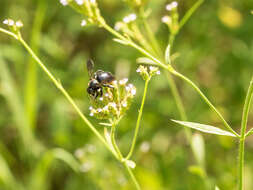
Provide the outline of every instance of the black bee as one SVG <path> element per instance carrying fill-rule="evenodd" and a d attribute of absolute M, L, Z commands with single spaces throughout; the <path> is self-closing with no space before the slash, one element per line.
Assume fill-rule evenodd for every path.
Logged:
<path fill-rule="evenodd" d="M 90 58 L 87 62 L 87 68 L 90 79 L 87 90 L 88 94 L 92 96 L 95 100 L 98 96 L 102 96 L 103 94 L 103 87 L 107 87 L 112 88 L 114 87 L 110 84 L 115 80 L 115 78 L 110 72 L 106 72 L 101 70 L 97 70 L 95 73 L 93 72 L 94 68 L 94 63 Z"/>

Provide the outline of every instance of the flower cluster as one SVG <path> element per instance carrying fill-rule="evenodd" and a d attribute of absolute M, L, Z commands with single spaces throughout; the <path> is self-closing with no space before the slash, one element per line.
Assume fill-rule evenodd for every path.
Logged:
<path fill-rule="evenodd" d="M 123 18 L 122 21 L 116 22 L 115 27 L 114 25 L 114 29 L 118 31 L 122 31 L 124 33 L 130 35 L 128 36 L 132 36 L 131 28 L 129 27 L 132 27 L 128 25 L 130 24 L 137 19 L 137 18 L 136 14 L 132 13 L 128 15 Z"/>
<path fill-rule="evenodd" d="M 93 116 L 99 119 L 120 119 L 129 108 L 134 97 L 136 93 L 136 89 L 134 85 L 132 84 L 128 84 L 128 78 L 117 81 L 115 79 L 112 84 L 113 88 L 108 87 L 104 87 L 104 91 L 103 96 L 96 99 L 92 99 L 92 106 L 90 106 L 90 116 Z"/>
<path fill-rule="evenodd" d="M 8 25 L 12 31 L 13 30 L 15 32 L 19 31 L 19 29 L 23 27 L 23 23 L 19 20 L 20 21 L 15 21 L 11 19 L 5 19 L 3 22 L 3 24 Z"/>
<path fill-rule="evenodd" d="M 151 66 L 147 67 L 142 65 L 140 65 L 136 71 L 136 72 L 140 74 L 144 80 L 149 80 L 152 76 L 156 75 L 160 75 L 160 71 L 159 71 L 158 67 Z"/>
<path fill-rule="evenodd" d="M 94 24 L 101 25 L 105 24 L 105 21 L 101 15 L 96 0 L 60 0 L 60 2 L 63 6 L 67 6 L 68 5 L 72 7 L 74 9 L 87 17 L 87 21 L 83 19 L 81 22 L 81 26 L 85 26 L 88 23 Z"/>
<path fill-rule="evenodd" d="M 179 16 L 178 15 L 178 11 L 177 6 L 178 8 L 178 3 L 175 1 L 174 1 L 171 3 L 166 5 L 166 10 L 170 12 L 170 16 L 168 15 L 163 16 L 161 20 L 164 23 L 169 27 L 171 33 L 175 34 L 176 32 L 177 34 L 178 28 L 178 20 Z"/>

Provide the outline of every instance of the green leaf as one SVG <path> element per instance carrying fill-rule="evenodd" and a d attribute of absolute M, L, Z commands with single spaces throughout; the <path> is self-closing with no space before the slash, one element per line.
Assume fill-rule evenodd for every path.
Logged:
<path fill-rule="evenodd" d="M 233 133 L 220 129 L 219 128 L 208 125 L 196 123 L 190 122 L 181 121 L 175 120 L 171 120 L 174 122 L 184 126 L 187 127 L 198 130 L 203 132 L 212 134 L 221 135 L 227 136 L 236 137 Z"/>
<path fill-rule="evenodd" d="M 165 51 L 165 60 L 166 64 L 170 64 L 171 63 L 170 58 L 170 45 L 169 43 Z"/>
<path fill-rule="evenodd" d="M 139 64 L 145 64 L 152 65 L 156 65 L 156 63 L 152 60 L 147 57 L 140 57 L 135 61 Z"/>

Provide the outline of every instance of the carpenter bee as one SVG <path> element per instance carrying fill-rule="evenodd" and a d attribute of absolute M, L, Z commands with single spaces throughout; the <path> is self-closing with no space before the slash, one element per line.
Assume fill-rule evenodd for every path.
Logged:
<path fill-rule="evenodd" d="M 99 96 L 103 96 L 103 87 L 107 87 L 112 88 L 114 87 L 110 84 L 115 80 L 115 78 L 110 72 L 106 72 L 101 70 L 97 70 L 94 74 L 94 62 L 90 59 L 89 59 L 86 64 L 90 80 L 88 84 L 87 93 L 95 99 Z"/>

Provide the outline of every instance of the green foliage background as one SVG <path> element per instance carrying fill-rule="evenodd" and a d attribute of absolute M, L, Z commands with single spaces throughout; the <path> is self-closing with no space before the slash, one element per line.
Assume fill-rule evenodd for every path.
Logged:
<path fill-rule="evenodd" d="M 73 109 L 32 60 L 24 49 L 15 41 L 0 33 L 0 189 L 51 189 L 74 190 L 85 189 L 89 190 L 104 189 L 134 189 L 122 167 L 98 141 L 76 114 Z M 119 145 L 125 154 L 129 149 L 140 104 L 144 83 L 136 72 L 136 59 L 141 55 L 131 48 L 120 45 L 112 41 L 112 36 L 101 28 L 89 26 L 83 28 L 79 25 L 82 17 L 68 7 L 64 7 L 56 0 L 0 0 L 0 21 L 6 18 L 21 19 L 25 25 L 22 31 L 24 39 L 29 43 L 48 67 L 57 77 L 82 109 L 85 115 L 89 114 L 89 103 L 86 91 L 88 80 L 88 76 L 85 66 L 86 60 L 91 57 L 95 60 L 96 68 L 113 72 L 118 78 L 129 77 L 129 81 L 137 86 L 137 95 L 132 106 L 118 128 L 117 137 Z M 239 130 L 243 104 L 247 88 L 253 72 L 253 16 L 250 12 L 253 8 L 253 0 L 230 1 L 214 0 L 205 2 L 195 13 L 176 38 L 174 52 L 178 52 L 179 56 L 173 64 L 181 72 L 195 81 L 231 124 L 235 130 Z M 236 185 L 237 157 L 237 143 L 232 138 L 207 135 L 203 135 L 205 142 L 205 163 L 206 175 L 193 166 L 197 165 L 182 129 L 175 126 L 169 119 L 180 119 L 166 76 L 162 74 L 151 81 L 141 124 L 141 129 L 133 159 L 138 166 L 133 170 L 143 189 L 152 190 L 191 190 L 214 189 L 215 184 L 222 189 L 234 189 Z M 222 127 L 220 121 L 192 89 L 180 80 L 175 79 L 186 109 L 188 120 Z M 160 0 L 150 0 L 148 5 L 152 12 L 148 20 L 157 37 L 162 48 L 166 47 L 169 33 L 165 25 L 161 23 L 161 17 L 166 13 L 165 6 L 170 1 Z M 113 26 L 115 22 L 132 12 L 126 4 L 118 0 L 99 1 L 99 8 L 109 24 Z M 253 137 L 249 137 L 246 143 L 245 180 L 247 190 L 253 188 L 253 145 Z M 181 17 L 194 4 L 194 0 L 180 0 L 179 11 Z M 74 155 L 75 151 L 84 146 L 85 153 L 81 161 L 74 160 L 66 151 Z M 86 172 L 79 172 L 79 163 L 88 163 L 91 168 Z M 150 147 L 148 152 L 141 151 L 140 147 L 143 142 L 149 143 Z M 98 124 L 98 120 L 89 117 L 102 133 L 104 128 Z M 249 127 L 253 127 L 253 111 L 249 117 Z"/>

